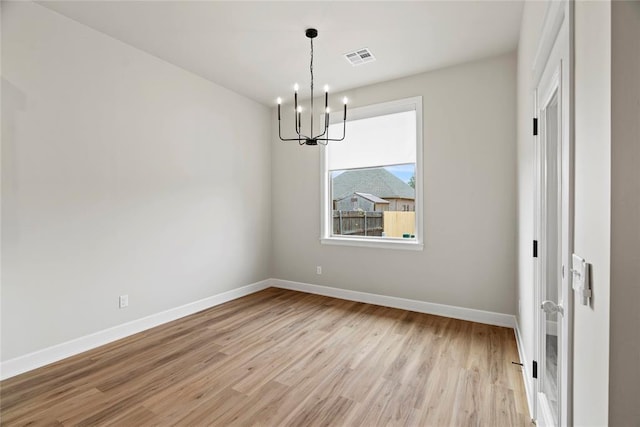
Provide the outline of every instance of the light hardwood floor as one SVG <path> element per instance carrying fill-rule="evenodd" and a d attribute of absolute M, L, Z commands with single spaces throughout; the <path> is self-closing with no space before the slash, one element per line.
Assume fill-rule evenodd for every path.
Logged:
<path fill-rule="evenodd" d="M 458 320 L 278 289 L 270 288 L 2 382 L 0 386 L 0 412 L 2 425 L 105 425 L 122 426 L 167 425 L 356 426 L 400 425 L 424 426 L 515 426 L 530 425 L 520 367 L 510 362 L 519 360 L 513 330 Z"/>

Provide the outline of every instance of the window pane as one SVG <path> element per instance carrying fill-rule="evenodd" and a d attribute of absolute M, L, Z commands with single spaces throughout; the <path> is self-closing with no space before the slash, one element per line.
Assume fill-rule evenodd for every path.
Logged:
<path fill-rule="evenodd" d="M 390 237 L 415 239 L 415 163 L 410 163 L 383 167 L 334 170 L 330 172 L 331 182 L 332 216 L 331 221 L 332 235 L 379 237 Z"/>

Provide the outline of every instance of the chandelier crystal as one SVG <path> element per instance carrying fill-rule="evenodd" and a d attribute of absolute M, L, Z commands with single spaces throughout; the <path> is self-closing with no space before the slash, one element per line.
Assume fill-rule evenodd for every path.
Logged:
<path fill-rule="evenodd" d="M 281 132 L 281 108 L 282 98 L 277 98 L 278 110 L 278 127 L 280 140 L 285 141 L 296 141 L 301 145 L 307 145 L 314 146 L 319 144 L 326 145 L 331 141 L 340 141 L 344 140 L 346 132 L 347 98 L 343 99 L 344 106 L 343 121 L 343 133 L 341 138 L 329 138 L 328 133 L 330 114 L 330 109 L 328 104 L 329 92 L 328 84 L 324 86 L 325 97 L 324 114 L 324 125 L 321 133 L 317 135 L 313 136 L 314 112 L 314 89 L 313 56 L 314 52 L 313 43 L 313 39 L 319 34 L 316 29 L 310 28 L 305 31 L 306 37 L 310 39 L 311 48 L 310 59 L 310 73 L 311 77 L 310 90 L 310 99 L 309 136 L 305 135 L 301 133 L 302 123 L 302 106 L 298 104 L 298 93 L 299 87 L 297 83 L 294 87 L 294 107 L 295 129 L 297 138 L 283 138 Z"/>

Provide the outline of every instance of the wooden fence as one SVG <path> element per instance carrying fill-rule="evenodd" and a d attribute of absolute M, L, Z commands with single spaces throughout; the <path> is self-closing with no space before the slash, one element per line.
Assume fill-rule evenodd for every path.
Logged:
<path fill-rule="evenodd" d="M 390 237 L 402 238 L 406 234 L 411 235 L 415 235 L 415 212 L 395 211 L 376 212 L 368 211 L 341 211 L 333 210 L 333 235 L 360 236 L 382 236 L 383 231 L 385 236 Z"/>
<path fill-rule="evenodd" d="M 384 229 L 383 220 L 383 212 L 349 211 L 337 211 L 333 210 L 333 235 L 340 235 L 363 236 L 381 236 Z"/>
<path fill-rule="evenodd" d="M 383 220 L 384 226 L 384 232 L 387 237 L 397 237 L 402 238 L 404 234 L 415 235 L 415 212 L 411 211 L 385 211 Z"/>

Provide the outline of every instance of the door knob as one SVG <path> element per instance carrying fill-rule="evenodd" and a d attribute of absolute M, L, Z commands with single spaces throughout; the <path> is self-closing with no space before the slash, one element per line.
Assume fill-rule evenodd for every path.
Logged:
<path fill-rule="evenodd" d="M 550 300 L 545 300 L 541 305 L 542 310 L 549 314 L 558 313 L 562 315 L 564 314 L 564 310 L 562 305 L 556 303 Z"/>

